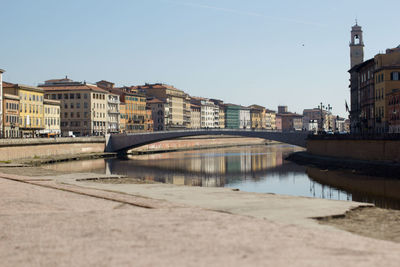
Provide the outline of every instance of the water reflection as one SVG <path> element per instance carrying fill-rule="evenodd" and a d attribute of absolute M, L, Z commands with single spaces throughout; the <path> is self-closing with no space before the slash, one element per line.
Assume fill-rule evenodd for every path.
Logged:
<path fill-rule="evenodd" d="M 288 145 L 270 145 L 268 146 L 254 146 L 187 151 L 145 155 L 130 156 L 126 159 L 103 159 L 84 161 L 77 161 L 51 165 L 46 167 L 65 172 L 90 172 L 125 175 L 146 180 L 181 185 L 212 187 L 231 187 L 250 192 L 271 193 L 342 200 L 350 200 L 373 203 L 380 207 L 400 209 L 400 180 L 387 179 L 356 175 L 350 172 L 340 171 L 330 171 L 304 167 L 284 160 L 288 154 L 302 149 Z"/>

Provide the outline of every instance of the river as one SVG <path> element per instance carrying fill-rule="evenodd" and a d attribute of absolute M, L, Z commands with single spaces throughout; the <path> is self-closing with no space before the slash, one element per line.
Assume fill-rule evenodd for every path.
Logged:
<path fill-rule="evenodd" d="M 400 209 L 400 179 L 387 179 L 356 174 L 350 171 L 340 171 L 324 170 L 303 166 L 284 160 L 291 153 L 301 150 L 301 148 L 283 144 L 262 145 L 186 151 L 141 155 L 132 155 L 125 159 L 102 159 L 71 162 L 48 165 L 49 168 L 89 172 L 95 172 L 124 175 L 150 181 L 190 186 L 217 187 L 228 187 L 250 192 L 268 193 L 342 200 L 352 200 L 361 202 L 372 203 L 383 208 Z"/>

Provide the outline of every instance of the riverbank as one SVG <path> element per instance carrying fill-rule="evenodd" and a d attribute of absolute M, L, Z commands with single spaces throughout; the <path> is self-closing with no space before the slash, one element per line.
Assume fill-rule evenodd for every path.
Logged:
<path fill-rule="evenodd" d="M 1 228 L 6 230 L 1 233 L 0 252 L 3 266 L 19 266 L 28 264 L 40 266 L 98 266 L 131 265 L 133 261 L 137 266 L 220 266 L 224 265 L 235 266 L 335 266 L 339 265 L 350 266 L 396 266 L 400 258 L 399 254 L 400 244 L 355 235 L 317 222 L 309 217 L 336 216 L 363 204 L 352 202 L 326 200 L 232 191 L 231 189 L 139 184 L 130 186 L 123 185 L 124 190 L 90 181 L 82 182 L 79 178 L 95 178 L 96 174 L 62 174 L 46 170 L 48 175 L 33 176 L 35 169 L 42 173 L 41 168 L 31 168 L 29 176 L 0 174 L 0 202 Z M 108 175 L 97 175 L 104 178 Z"/>

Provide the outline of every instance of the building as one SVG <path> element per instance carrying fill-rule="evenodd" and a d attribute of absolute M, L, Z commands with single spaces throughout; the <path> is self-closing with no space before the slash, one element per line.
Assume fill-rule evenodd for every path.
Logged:
<path fill-rule="evenodd" d="M 200 101 L 201 113 L 201 117 L 200 121 L 201 125 L 201 128 L 219 128 L 219 107 L 212 102 L 207 99 L 203 99 Z"/>
<path fill-rule="evenodd" d="M 19 123 L 20 119 L 19 114 L 19 106 L 20 100 L 18 94 L 4 94 L 3 97 L 3 117 L 1 118 L 3 122 L 2 126 L 2 130 L 3 138 L 16 138 L 20 137 L 19 128 Z"/>
<path fill-rule="evenodd" d="M 198 129 L 201 128 L 201 106 L 195 104 L 191 104 L 191 119 L 190 128 L 194 129 Z"/>
<path fill-rule="evenodd" d="M 305 124 L 305 129 L 308 129 L 308 125 L 312 120 L 314 124 L 315 120 L 318 124 L 318 128 L 317 131 L 321 130 L 322 131 L 329 131 L 330 122 L 329 119 L 329 112 L 326 110 L 319 108 L 315 108 L 311 109 L 304 109 L 303 112 L 303 121 Z"/>
<path fill-rule="evenodd" d="M 120 133 L 126 133 L 126 123 L 127 119 L 126 110 L 126 104 L 124 102 L 120 102 L 120 116 L 119 125 Z"/>
<path fill-rule="evenodd" d="M 356 23 L 352 28 L 351 32 L 350 49 L 350 68 L 349 72 L 350 74 L 350 78 L 351 108 L 350 106 L 351 129 L 352 133 L 361 133 L 361 118 L 360 93 L 358 83 L 359 85 L 359 74 L 354 67 L 360 64 L 364 61 L 364 52 L 363 33 L 361 27 Z"/>
<path fill-rule="evenodd" d="M 376 132 L 381 133 L 389 132 L 389 128 L 395 129 L 396 128 L 390 125 L 395 122 L 389 118 L 397 118 L 396 114 L 397 110 L 393 104 L 393 98 L 396 99 L 397 91 L 400 87 L 400 47 L 397 49 L 388 49 L 385 54 L 379 54 L 374 57 L 375 65 L 375 71 L 374 75 L 375 81 L 375 113 L 376 121 L 375 126 Z M 390 106 L 390 112 L 389 109 L 389 102 Z"/>
<path fill-rule="evenodd" d="M 214 99 L 208 99 L 211 101 L 216 105 L 218 106 L 218 112 L 219 110 L 218 117 L 219 117 L 218 128 L 222 128 L 221 129 L 225 128 L 225 106 L 222 100 Z"/>
<path fill-rule="evenodd" d="M 225 104 L 225 128 L 232 129 L 239 129 L 240 127 L 240 111 L 241 107 L 239 105 L 231 104 Z"/>
<path fill-rule="evenodd" d="M 154 123 L 152 117 L 152 112 L 151 108 L 146 107 L 145 124 L 145 129 L 143 129 L 147 132 L 153 132 L 154 130 Z"/>
<path fill-rule="evenodd" d="M 156 98 L 163 101 L 165 110 L 164 111 L 164 116 L 165 126 L 166 130 L 177 129 L 182 129 L 187 128 L 190 124 L 190 97 L 185 92 L 174 87 L 173 86 L 159 83 L 153 84 L 147 84 L 140 86 L 135 87 L 141 91 L 145 93 L 148 98 Z"/>
<path fill-rule="evenodd" d="M 242 106 L 240 106 L 239 117 L 239 128 L 242 129 L 250 129 L 251 127 L 251 123 L 250 108 Z"/>
<path fill-rule="evenodd" d="M 44 90 L 46 99 L 57 100 L 61 101 L 60 109 L 61 131 L 63 135 L 70 135 L 72 132 L 75 136 L 98 135 L 105 135 L 107 131 L 108 113 L 108 92 L 92 84 L 81 82 L 72 81 L 66 77 L 65 79 L 56 79 L 44 81 L 44 84 L 38 85 Z"/>
<path fill-rule="evenodd" d="M 282 117 L 278 114 L 276 114 L 276 131 L 277 131 L 281 132 L 282 130 Z"/>
<path fill-rule="evenodd" d="M 61 101 L 57 100 L 44 99 L 44 122 L 45 128 L 39 132 L 41 136 L 48 136 L 46 137 L 55 136 L 61 136 L 60 117 L 61 112 L 60 109 Z"/>
<path fill-rule="evenodd" d="M 282 106 L 278 106 L 278 113 L 280 114 L 287 113 L 288 112 L 288 108 L 289 107 L 285 106 L 280 105 Z"/>
<path fill-rule="evenodd" d="M 265 129 L 270 130 L 277 130 L 276 116 L 276 112 L 272 110 L 266 109 L 265 112 Z"/>
<path fill-rule="evenodd" d="M 252 129 L 265 129 L 266 127 L 266 108 L 258 105 L 253 105 L 249 106 L 250 110 L 250 114 L 251 126 Z"/>
<path fill-rule="evenodd" d="M 151 109 L 151 114 L 153 122 L 153 131 L 164 131 L 165 129 L 165 118 L 164 113 L 165 111 L 164 102 L 156 98 L 148 98 L 146 101 L 147 108 Z"/>
<path fill-rule="evenodd" d="M 120 104 L 119 95 L 110 93 L 107 96 L 107 105 L 108 109 L 107 110 L 108 114 L 107 119 L 107 133 L 111 134 L 115 134 L 120 132 Z"/>
<path fill-rule="evenodd" d="M 289 131 L 302 131 L 303 129 L 303 116 L 295 113 L 286 112 L 288 113 L 279 114 L 280 118 L 281 116 L 282 124 L 282 131 L 286 132 Z"/>
<path fill-rule="evenodd" d="M 43 104 L 44 94 L 44 90 L 38 87 L 19 84 L 15 84 L 3 82 L 3 93 L 11 95 L 18 95 L 20 100 L 19 101 L 19 137 L 35 137 L 39 136 L 39 132 L 45 128 L 44 123 L 44 108 Z"/>
<path fill-rule="evenodd" d="M 2 76 L 5 71 L 2 69 L 0 69 L 0 138 L 4 137 L 3 136 L 3 80 Z"/>

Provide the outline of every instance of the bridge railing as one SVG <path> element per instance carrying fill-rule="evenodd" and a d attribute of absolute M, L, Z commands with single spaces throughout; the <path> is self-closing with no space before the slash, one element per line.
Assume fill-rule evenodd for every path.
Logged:
<path fill-rule="evenodd" d="M 144 132 L 131 133 L 119 134 L 112 134 L 115 135 L 143 135 L 152 134 L 173 133 L 178 133 L 197 132 L 211 132 L 209 133 L 216 132 L 272 132 L 279 133 L 283 131 L 279 130 L 275 130 L 255 129 L 225 129 L 227 128 L 221 129 L 203 129 L 199 128 L 201 129 L 188 129 L 178 130 L 164 131 Z"/>

